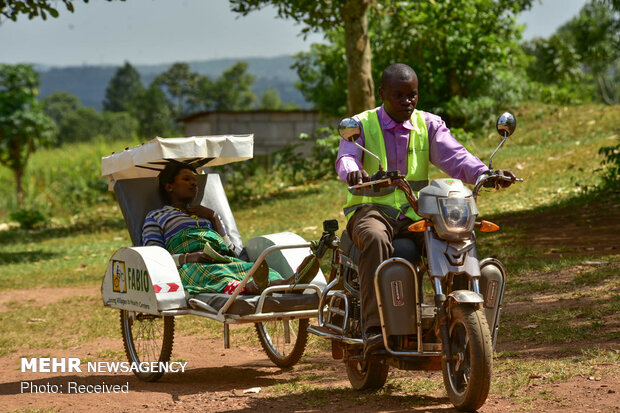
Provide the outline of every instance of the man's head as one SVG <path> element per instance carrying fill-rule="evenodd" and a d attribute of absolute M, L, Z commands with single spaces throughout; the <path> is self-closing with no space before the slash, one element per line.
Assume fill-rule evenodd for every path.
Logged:
<path fill-rule="evenodd" d="M 418 79 L 414 70 L 406 64 L 399 63 L 395 63 L 386 68 L 383 73 L 381 79 L 381 85 L 379 89 L 379 94 L 384 104 L 384 108 L 390 117 L 397 122 L 403 122 L 410 118 L 418 102 Z"/>

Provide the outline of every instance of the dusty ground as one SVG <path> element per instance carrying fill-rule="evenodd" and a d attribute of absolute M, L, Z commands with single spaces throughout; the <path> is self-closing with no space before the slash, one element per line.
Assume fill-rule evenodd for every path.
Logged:
<path fill-rule="evenodd" d="M 408 394 L 388 386 L 379 393 L 357 393 L 350 390 L 343 364 L 332 359 L 327 351 L 311 351 L 292 369 L 282 370 L 273 366 L 261 350 L 233 341 L 231 349 L 223 349 L 223 339 L 204 339 L 199 336 L 176 336 L 172 359 L 188 361 L 188 369 L 185 373 L 167 374 L 158 383 L 143 383 L 130 374 L 74 374 L 20 373 L 19 358 L 23 356 L 42 356 L 91 358 L 104 349 L 123 350 L 119 332 L 119 339 L 100 339 L 82 343 L 79 347 L 60 350 L 26 350 L 0 357 L 0 409 L 4 411 L 92 411 L 109 412 L 158 411 L 202 411 L 217 412 L 234 411 L 309 412 L 313 411 L 376 412 L 418 411 L 423 412 L 454 412 L 444 392 L 418 390 Z M 556 283 L 594 264 L 591 256 L 618 254 L 620 235 L 620 206 L 611 204 L 592 211 L 572 211 L 552 216 L 536 215 L 505 217 L 500 224 L 519 225 L 524 231 L 524 242 L 547 247 L 549 256 L 584 254 L 584 264 L 553 275 Z M 567 380 L 551 381 L 544 375 L 529 376 L 518 397 L 496 395 L 493 390 L 480 412 L 505 412 L 509 411 L 620 412 L 620 366 L 600 361 L 589 375 L 569 374 Z M 620 337 L 617 333 L 614 338 L 597 341 L 573 342 L 569 345 L 536 345 L 498 341 L 498 351 L 507 351 L 524 361 L 559 359 L 568 351 L 591 348 L 615 349 L 620 352 Z M 23 381 L 39 386 L 62 385 L 65 390 L 70 382 L 81 384 L 128 384 L 129 392 L 124 394 L 38 394 L 20 391 Z M 587 304 L 588 297 L 574 297 L 567 301 L 565 297 L 547 294 L 534 294 L 526 300 L 506 298 L 506 315 L 566 306 Z M 78 288 L 60 288 L 39 290 L 37 305 L 43 305 L 76 295 L 99 297 L 99 286 Z M 441 384 L 441 373 L 407 372 L 391 370 L 389 378 L 409 377 L 412 382 L 432 380 Z M 0 312 L 6 310 L 8 301 L 32 296 L 33 290 L 0 292 Z M 606 327 L 620 330 L 618 313 L 605 320 Z M 309 391 L 304 391 L 303 383 L 317 376 L 324 377 Z M 620 271 L 620 262 L 608 264 Z M 496 373 L 501 376 L 511 374 L 504 370 Z M 295 382 L 294 392 L 286 386 Z M 531 273 L 532 279 L 537 279 L 541 274 Z M 501 358 L 495 362 L 497 366 L 504 362 Z M 110 311 L 110 317 L 117 317 L 117 313 Z"/>

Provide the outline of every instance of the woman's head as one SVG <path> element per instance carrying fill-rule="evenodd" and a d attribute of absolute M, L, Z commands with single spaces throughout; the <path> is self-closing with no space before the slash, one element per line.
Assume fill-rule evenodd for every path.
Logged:
<path fill-rule="evenodd" d="M 169 203 L 174 203 L 181 202 L 186 204 L 191 202 L 195 197 L 197 193 L 197 185 L 195 169 L 188 164 L 176 161 L 172 161 L 161 171 L 158 177 L 159 183 L 159 191 L 163 198 Z"/>

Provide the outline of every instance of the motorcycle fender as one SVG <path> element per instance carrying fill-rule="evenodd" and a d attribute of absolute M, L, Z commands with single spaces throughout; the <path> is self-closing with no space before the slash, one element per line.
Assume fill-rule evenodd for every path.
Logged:
<path fill-rule="evenodd" d="M 451 298 L 458 303 L 473 303 L 471 304 L 480 303 L 484 302 L 482 295 L 469 290 L 457 290 L 448 294 L 448 298 Z"/>
<path fill-rule="evenodd" d="M 101 287 L 101 292 L 104 305 L 109 307 L 157 315 L 160 311 L 187 308 L 185 293 L 178 271 L 171 255 L 163 248 L 155 246 L 146 247 L 128 247 L 117 250 L 110 259 Z"/>

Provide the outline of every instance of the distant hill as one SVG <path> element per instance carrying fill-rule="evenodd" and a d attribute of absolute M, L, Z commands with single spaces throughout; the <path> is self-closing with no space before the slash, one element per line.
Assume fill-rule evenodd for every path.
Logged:
<path fill-rule="evenodd" d="M 298 79 L 295 71 L 290 68 L 294 60 L 290 55 L 270 58 L 254 58 L 222 59 L 203 61 L 187 62 L 193 71 L 216 79 L 221 73 L 238 61 L 244 61 L 249 63 L 249 72 L 256 77 L 253 89 L 254 93 L 259 97 L 265 89 L 272 88 L 277 89 L 283 102 L 292 102 L 302 108 L 310 108 L 311 104 L 305 100 L 301 93 L 295 87 L 295 83 Z M 119 66 L 88 66 L 56 67 L 36 66 L 41 78 L 40 97 L 43 98 L 57 91 L 66 91 L 77 96 L 83 104 L 101 110 L 106 88 L 109 82 Z M 173 63 L 154 65 L 134 65 L 140 74 L 144 85 L 148 86 L 155 77 L 169 68 Z"/>

